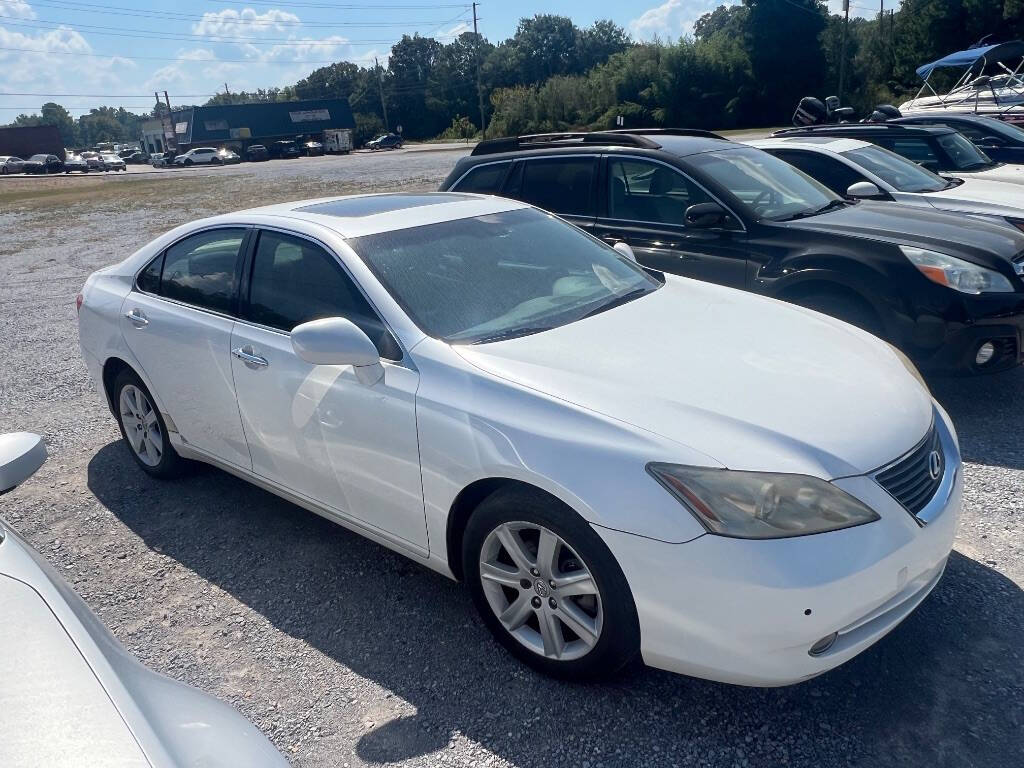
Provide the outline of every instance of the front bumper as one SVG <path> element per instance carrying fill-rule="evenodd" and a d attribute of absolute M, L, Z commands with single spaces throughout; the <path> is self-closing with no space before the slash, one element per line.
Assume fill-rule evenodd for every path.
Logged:
<path fill-rule="evenodd" d="M 595 528 L 622 567 L 633 593 L 641 629 L 641 653 L 646 664 L 666 670 L 729 683 L 757 686 L 787 685 L 812 678 L 851 659 L 888 633 L 916 608 L 938 582 L 953 544 L 962 497 L 963 477 L 955 434 L 945 414 L 938 410 L 937 423 L 946 456 L 946 478 L 921 517 L 930 521 L 923 526 L 867 475 L 840 479 L 834 483 L 878 512 L 881 520 L 846 530 L 787 539 L 746 541 L 707 534 L 685 544 L 670 544 L 603 528 Z M 830 647 L 819 655 L 810 655 L 811 645 L 833 633 L 839 634 Z"/>

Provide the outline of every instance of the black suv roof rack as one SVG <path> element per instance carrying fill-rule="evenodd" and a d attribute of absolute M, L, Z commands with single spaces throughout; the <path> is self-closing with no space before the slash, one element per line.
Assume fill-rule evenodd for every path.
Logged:
<path fill-rule="evenodd" d="M 872 132 L 917 134 L 926 133 L 947 133 L 954 130 L 946 126 L 938 125 L 903 124 L 890 122 L 879 122 L 875 123 L 866 123 L 828 124 L 789 128 L 777 130 L 772 133 L 773 138 L 790 135 L 807 135 L 819 132 L 828 132 L 834 135 L 847 134 L 853 135 Z"/>
<path fill-rule="evenodd" d="M 599 144 L 609 146 L 621 146 L 657 149 L 662 145 L 646 136 L 689 136 L 720 139 L 725 138 L 708 131 L 693 129 L 667 128 L 643 128 L 639 129 L 621 129 L 591 132 L 578 131 L 532 134 L 480 141 L 470 154 L 474 156 L 534 149 L 542 149 L 554 146 L 567 146 Z"/>

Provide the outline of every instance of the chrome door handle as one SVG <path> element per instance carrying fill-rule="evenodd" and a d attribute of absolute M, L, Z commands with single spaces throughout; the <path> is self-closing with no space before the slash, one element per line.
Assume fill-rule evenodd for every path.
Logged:
<path fill-rule="evenodd" d="M 233 355 L 247 364 L 260 367 L 265 367 L 269 365 L 269 361 L 265 358 L 254 353 L 251 346 L 248 345 L 232 350 Z"/>
<path fill-rule="evenodd" d="M 128 312 L 124 313 L 124 317 L 130 321 L 134 325 L 138 328 L 141 328 L 146 326 L 150 323 L 140 309 L 133 309 Z"/>

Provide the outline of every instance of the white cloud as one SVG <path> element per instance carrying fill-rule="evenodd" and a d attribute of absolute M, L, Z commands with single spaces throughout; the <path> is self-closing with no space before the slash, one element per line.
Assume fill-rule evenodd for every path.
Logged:
<path fill-rule="evenodd" d="M 37 15 L 34 10 L 28 3 L 23 0 L 6 0 L 0 7 L 4 16 L 20 19 L 36 19 Z"/>
<path fill-rule="evenodd" d="M 205 12 L 200 21 L 193 25 L 193 34 L 206 35 L 215 38 L 249 37 L 268 36 L 273 33 L 281 33 L 287 31 L 300 22 L 299 17 L 294 14 L 276 9 L 270 9 L 261 15 L 252 9 L 248 8 L 241 10 L 227 9 L 217 12 Z"/>

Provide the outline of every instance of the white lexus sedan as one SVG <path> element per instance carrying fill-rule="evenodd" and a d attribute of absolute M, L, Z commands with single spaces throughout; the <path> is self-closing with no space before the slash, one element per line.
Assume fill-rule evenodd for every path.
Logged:
<path fill-rule="evenodd" d="M 432 193 L 329 198 L 260 208 L 186 224 L 158 238 L 122 262 L 91 275 L 79 297 L 81 347 L 85 360 L 139 467 L 156 478 L 173 475 L 190 459 L 214 464 L 468 585 L 485 623 L 509 651 L 544 672 L 577 679 L 609 674 L 639 653 L 652 666 L 740 685 L 783 685 L 813 677 L 855 656 L 897 626 L 937 585 L 952 545 L 962 494 L 961 460 L 953 427 L 904 356 L 867 333 L 809 310 L 706 283 L 648 273 L 623 254 L 555 217 L 516 201 L 462 194 Z"/>

